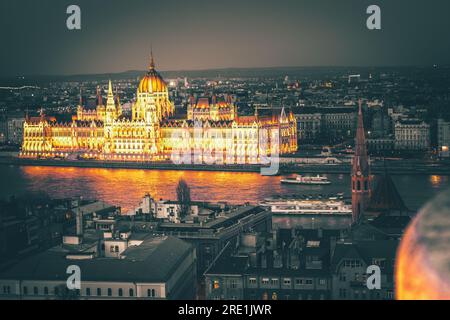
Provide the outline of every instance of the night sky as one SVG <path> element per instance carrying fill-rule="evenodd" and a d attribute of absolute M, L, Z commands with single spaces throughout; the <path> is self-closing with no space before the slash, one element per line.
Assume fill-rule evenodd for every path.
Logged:
<path fill-rule="evenodd" d="M 318 66 L 378 66 L 450 64 L 450 1 L 446 0 L 270 0 L 125 0 L 0 0 L 0 7 L 0 76 L 103 73 L 146 69 L 150 48 L 152 44 L 158 70 L 186 70 L 237 67 Z M 382 31 L 371 31 L 366 28 L 366 7 L 371 4 L 378 4 L 382 10 Z M 71 4 L 80 5 L 82 13 L 82 30 L 70 32 L 66 27 L 66 7 Z"/>

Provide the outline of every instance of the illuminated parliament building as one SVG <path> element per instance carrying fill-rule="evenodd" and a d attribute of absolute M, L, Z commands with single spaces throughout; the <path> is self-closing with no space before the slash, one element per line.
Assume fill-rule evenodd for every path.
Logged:
<path fill-rule="evenodd" d="M 168 86 L 156 70 L 152 55 L 148 71 L 140 81 L 137 91 L 137 98 L 132 106 L 131 115 L 123 115 L 118 95 L 114 95 L 110 80 L 106 101 L 102 98 L 101 90 L 97 87 L 97 107 L 92 110 L 84 107 L 81 97 L 76 116 L 72 116 L 72 121 L 63 123 L 42 114 L 38 117 L 27 117 L 24 126 L 24 138 L 20 156 L 24 158 L 44 158 L 85 159 L 109 161 L 176 161 L 182 163 L 235 164 L 252 164 L 261 163 L 261 159 L 276 154 L 291 153 L 297 151 L 297 129 L 295 117 L 291 112 L 286 113 L 284 109 L 279 113 L 268 116 L 259 115 L 257 110 L 253 116 L 239 116 L 234 102 L 228 97 L 218 97 L 214 94 L 209 97 L 190 98 L 187 108 L 187 114 L 181 118 L 174 116 L 174 105 L 169 98 Z"/>

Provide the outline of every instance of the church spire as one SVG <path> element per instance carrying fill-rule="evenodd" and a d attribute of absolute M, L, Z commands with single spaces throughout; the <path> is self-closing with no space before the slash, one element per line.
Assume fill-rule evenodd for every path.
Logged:
<path fill-rule="evenodd" d="M 367 151 L 367 145 L 366 141 L 362 109 L 362 103 L 361 98 L 358 103 L 358 109 L 357 126 L 355 144 L 355 154 L 353 164 L 353 169 L 355 173 L 359 170 L 365 175 L 369 174 L 369 167 Z"/>
<path fill-rule="evenodd" d="M 351 176 L 352 186 L 352 204 L 353 222 L 358 222 L 363 215 L 369 201 L 371 192 L 369 158 L 368 158 L 363 119 L 362 106 L 362 101 L 359 100 L 356 135 L 355 142 L 355 152 L 352 161 L 352 171 Z"/>

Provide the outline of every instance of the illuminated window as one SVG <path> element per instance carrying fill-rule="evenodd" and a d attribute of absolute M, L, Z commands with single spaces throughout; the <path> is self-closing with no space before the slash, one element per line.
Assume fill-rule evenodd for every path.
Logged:
<path fill-rule="evenodd" d="M 218 280 L 214 280 L 213 283 L 213 289 L 219 289 L 220 287 L 219 281 Z"/>

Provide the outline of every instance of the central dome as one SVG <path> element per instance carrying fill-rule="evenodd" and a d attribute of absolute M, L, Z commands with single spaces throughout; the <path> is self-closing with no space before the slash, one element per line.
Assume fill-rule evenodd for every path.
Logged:
<path fill-rule="evenodd" d="M 138 93 L 150 93 L 167 92 L 167 85 L 159 73 L 155 69 L 155 63 L 154 65 L 153 55 L 151 55 L 151 60 L 148 72 L 146 74 L 141 80 L 139 84 Z"/>

